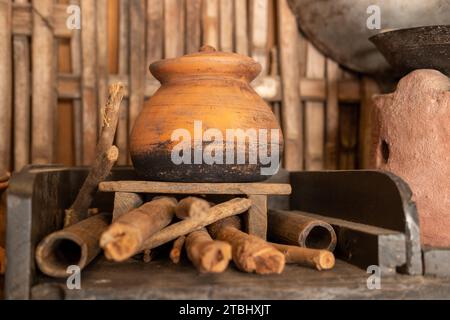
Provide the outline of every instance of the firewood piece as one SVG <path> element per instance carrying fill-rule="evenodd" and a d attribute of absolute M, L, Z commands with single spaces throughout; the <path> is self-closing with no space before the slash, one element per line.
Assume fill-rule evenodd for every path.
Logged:
<path fill-rule="evenodd" d="M 201 230 L 195 231 L 189 234 L 186 239 L 186 248 L 188 257 L 191 261 L 201 273 L 219 273 L 224 271 L 227 267 L 232 256 L 231 251 L 232 251 L 231 246 L 229 243 L 223 241 L 213 240 L 206 229 L 202 228 Z"/>
<path fill-rule="evenodd" d="M 200 229 L 224 218 L 243 213 L 249 209 L 251 205 L 251 200 L 244 198 L 236 198 L 213 207 L 208 211 L 208 215 L 203 220 L 191 219 L 187 219 L 171 225 L 156 233 L 145 241 L 142 249 L 151 249 L 159 246 L 177 238 L 177 237 L 188 234 L 192 232 Z"/>
<path fill-rule="evenodd" d="M 324 221 L 312 218 L 297 212 L 291 212 L 278 210 L 274 211 L 270 210 L 268 214 L 269 236 L 270 238 L 285 244 L 297 245 L 301 247 L 316 249 L 323 249 L 333 251 L 336 245 L 337 238 L 334 230 L 332 226 Z"/>
<path fill-rule="evenodd" d="M 180 236 L 174 241 L 173 246 L 173 247 L 170 252 L 170 257 L 171 261 L 175 264 L 177 264 L 179 263 L 182 250 L 183 247 L 186 239 L 186 236 Z"/>
<path fill-rule="evenodd" d="M 69 226 L 86 218 L 88 209 L 92 201 L 94 195 L 98 188 L 98 184 L 108 176 L 113 165 L 118 160 L 118 151 L 117 147 L 113 146 L 113 142 L 117 126 L 119 114 L 119 110 L 124 94 L 124 87 L 122 83 L 112 84 L 109 88 L 109 95 L 107 103 L 103 111 L 103 127 L 96 149 L 96 159 L 73 204 L 66 212 L 65 222 L 65 226 Z"/>
<path fill-rule="evenodd" d="M 143 203 L 142 197 L 136 193 L 116 192 L 114 200 L 113 219 L 114 223 L 118 218 L 124 214 L 129 212 L 134 209 L 140 207 Z"/>
<path fill-rule="evenodd" d="M 283 254 L 265 241 L 255 236 L 247 234 L 239 230 L 241 227 L 241 220 L 237 217 L 229 217 L 211 225 L 208 229 L 213 237 L 216 239 L 228 242 L 232 245 L 232 251 L 233 261 L 240 270 L 247 272 L 255 272 L 259 274 L 279 274 L 284 270 L 285 262 L 285 258 Z"/>
<path fill-rule="evenodd" d="M 332 269 L 335 263 L 335 259 L 333 253 L 327 250 L 323 250 L 304 248 L 297 246 L 286 245 L 274 243 L 268 243 L 284 254 L 286 263 L 293 263 L 298 264 L 302 266 L 315 268 L 320 271 L 321 270 L 325 270 Z"/>
<path fill-rule="evenodd" d="M 181 200 L 178 204 L 175 209 L 175 214 L 179 219 L 183 220 L 187 218 L 200 219 L 204 219 L 207 214 L 211 206 L 210 206 L 209 202 L 203 199 L 195 197 L 188 197 Z"/>
<path fill-rule="evenodd" d="M 177 203 L 176 199 L 167 197 L 162 197 L 144 204 L 140 207 L 120 216 L 102 235 L 100 239 L 100 246 L 104 249 L 106 257 L 110 260 L 119 261 L 123 261 L 140 251 L 144 240 L 171 223 L 174 213 L 174 209 Z"/>
<path fill-rule="evenodd" d="M 2 247 L 0 247 L 0 274 L 4 274 L 6 270 L 6 256 L 5 249 Z"/>
<path fill-rule="evenodd" d="M 39 244 L 36 250 L 36 261 L 40 270 L 47 275 L 54 277 L 67 277 L 67 267 L 71 265 L 77 265 L 82 269 L 100 253 L 99 238 L 110 222 L 110 214 L 101 213 L 82 221 L 67 228 L 52 233 L 44 238 Z"/>

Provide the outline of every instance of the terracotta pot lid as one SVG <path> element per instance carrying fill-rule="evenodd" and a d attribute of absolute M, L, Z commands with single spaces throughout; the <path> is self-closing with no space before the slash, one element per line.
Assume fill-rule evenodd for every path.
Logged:
<path fill-rule="evenodd" d="M 201 48 L 199 52 L 172 59 L 167 59 L 158 61 L 150 65 L 150 72 L 162 83 L 174 80 L 187 79 L 191 78 L 200 79 L 203 77 L 208 78 L 231 78 L 243 80 L 250 82 L 261 72 L 261 65 L 250 57 L 234 53 L 216 51 L 214 47 L 206 45 Z"/>

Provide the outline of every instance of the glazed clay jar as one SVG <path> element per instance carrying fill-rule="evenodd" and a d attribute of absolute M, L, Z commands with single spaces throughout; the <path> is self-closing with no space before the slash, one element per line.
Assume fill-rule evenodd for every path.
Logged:
<path fill-rule="evenodd" d="M 250 83 L 261 71 L 260 64 L 248 57 L 232 53 L 217 52 L 214 48 L 206 46 L 200 52 L 173 59 L 162 60 L 151 65 L 149 70 L 161 83 L 161 87 L 146 103 L 137 119 L 132 132 L 130 149 L 133 165 L 140 176 L 147 180 L 190 182 L 243 182 L 262 181 L 276 173 L 281 159 L 283 143 L 282 134 L 276 119 L 270 108 L 260 96 L 251 88 Z"/>

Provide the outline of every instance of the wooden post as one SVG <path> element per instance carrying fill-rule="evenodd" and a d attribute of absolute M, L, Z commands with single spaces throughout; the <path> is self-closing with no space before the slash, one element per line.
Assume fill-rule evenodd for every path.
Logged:
<path fill-rule="evenodd" d="M 163 14 L 164 4 L 163 0 L 147 0 L 147 55 L 145 67 L 148 80 L 153 78 L 148 69 L 150 64 L 163 58 L 163 48 L 164 44 L 163 37 L 163 21 L 164 17 Z"/>
<path fill-rule="evenodd" d="M 53 10 L 54 4 L 53 0 L 32 0 L 33 7 L 32 48 L 32 111 L 32 159 L 33 163 L 52 163 L 54 159 L 55 133 L 55 122 L 56 106 L 55 73 L 56 69 L 54 36 L 53 32 L 52 21 Z"/>
<path fill-rule="evenodd" d="M 252 0 L 251 2 L 252 8 L 251 12 L 252 16 L 251 23 L 251 53 L 253 58 L 261 64 L 262 68 L 261 75 L 267 75 L 269 70 L 268 69 L 268 55 L 267 51 L 268 35 L 268 0 Z"/>
<path fill-rule="evenodd" d="M 226 52 L 232 52 L 234 48 L 233 43 L 233 28 L 234 26 L 232 22 L 233 18 L 233 2 L 229 0 L 220 0 L 220 6 L 219 10 L 220 16 L 220 50 Z"/>
<path fill-rule="evenodd" d="M 257 236 L 260 238 L 265 240 L 267 236 L 267 195 L 250 195 L 247 197 L 251 200 L 252 204 L 249 210 L 247 215 L 245 217 L 245 221 L 246 229 L 249 234 Z"/>
<path fill-rule="evenodd" d="M 96 70 L 97 76 L 98 100 L 98 106 L 105 106 L 108 96 L 108 77 L 109 71 L 108 38 L 108 0 L 96 0 L 96 33 L 97 49 L 96 47 L 97 59 L 97 66 Z M 97 109 L 98 116 L 98 129 L 100 134 L 102 124 L 101 107 Z"/>
<path fill-rule="evenodd" d="M 164 39 L 165 49 L 165 58 L 172 58 L 181 56 L 184 52 L 184 0 L 165 0 L 164 5 L 164 31 L 165 35 Z"/>
<path fill-rule="evenodd" d="M 217 49 L 219 46 L 219 10 L 218 12 L 219 6 L 219 0 L 204 0 L 203 5 L 203 17 L 202 22 L 203 34 L 203 45 L 208 45 L 212 46 Z"/>
<path fill-rule="evenodd" d="M 286 170 L 297 171 L 303 169 L 303 124 L 300 95 L 298 89 L 300 80 L 299 75 L 299 65 L 297 48 L 298 36 L 297 24 L 294 16 L 288 7 L 287 0 L 278 0 L 278 29 L 280 56 L 281 75 L 282 87 L 282 123 L 284 132 L 285 152 L 284 161 Z"/>
<path fill-rule="evenodd" d="M 236 52 L 243 55 L 248 55 L 248 35 L 247 12 L 247 0 L 234 0 L 234 5 L 235 41 Z"/>
<path fill-rule="evenodd" d="M 81 17 L 82 21 L 81 32 L 82 64 L 81 77 L 82 87 L 81 91 L 82 99 L 82 116 L 83 138 L 83 164 L 88 165 L 92 164 L 95 158 L 95 142 L 97 141 L 98 109 L 97 97 L 96 62 L 97 58 L 96 49 L 96 34 L 95 30 L 96 8 L 95 2 L 91 0 L 81 0 Z"/>
<path fill-rule="evenodd" d="M 327 59 L 327 91 L 326 114 L 325 159 L 325 169 L 333 170 L 337 168 L 337 159 L 339 116 L 338 89 L 338 82 L 340 70 L 338 64 L 331 59 Z"/>
<path fill-rule="evenodd" d="M 23 35 L 16 35 L 13 40 L 14 56 L 14 142 L 14 169 L 17 171 L 21 170 L 30 160 L 30 114 L 31 91 L 30 87 L 31 83 L 30 76 L 30 48 L 28 36 Z M 20 4 L 27 4 L 28 0 L 15 0 L 15 3 Z"/>
<path fill-rule="evenodd" d="M 325 115 L 324 104 L 321 102 L 311 102 L 309 101 L 305 103 L 305 170 L 321 170 L 324 166 L 324 144 L 325 140 L 324 136 L 325 122 Z M 325 58 L 310 42 L 308 45 L 308 50 L 306 70 L 306 75 L 308 78 L 319 79 L 323 79 L 325 75 Z"/>
<path fill-rule="evenodd" d="M 201 46 L 201 14 L 202 0 L 188 0 L 186 7 L 186 53 L 191 53 L 198 52 Z"/>

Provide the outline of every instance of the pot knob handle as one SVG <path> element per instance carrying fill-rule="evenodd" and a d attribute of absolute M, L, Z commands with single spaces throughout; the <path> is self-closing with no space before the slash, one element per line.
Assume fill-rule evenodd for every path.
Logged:
<path fill-rule="evenodd" d="M 218 51 L 212 46 L 208 45 L 204 45 L 200 48 L 200 52 L 205 53 L 209 53 Z"/>

